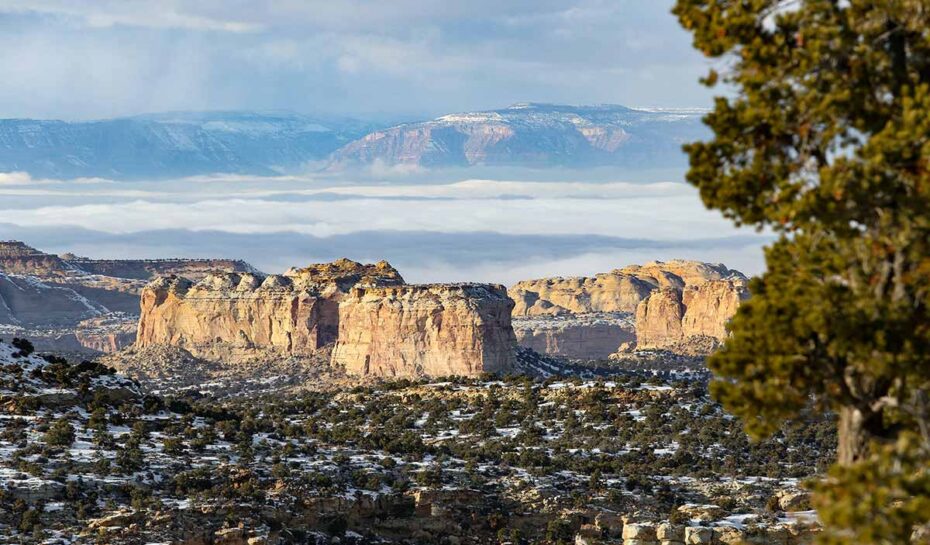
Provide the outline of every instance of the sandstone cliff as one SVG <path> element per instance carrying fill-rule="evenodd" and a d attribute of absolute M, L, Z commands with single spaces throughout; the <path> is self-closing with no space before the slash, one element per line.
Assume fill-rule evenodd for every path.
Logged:
<path fill-rule="evenodd" d="M 745 281 L 741 279 L 709 280 L 702 284 L 688 286 L 682 290 L 670 288 L 658 290 L 638 305 L 636 316 L 636 344 L 638 349 L 671 349 L 675 351 L 704 351 L 727 338 L 726 325 L 749 294 Z"/>
<path fill-rule="evenodd" d="M 143 289 L 141 299 L 141 312 L 136 345 L 140 347 L 164 344 L 180 347 L 199 357 L 234 361 L 250 357 L 259 349 L 276 351 L 286 354 L 308 355 L 335 341 L 338 330 L 338 302 L 348 288 L 357 284 L 371 285 L 396 284 L 404 282 L 397 271 L 384 262 L 374 265 L 363 265 L 347 260 L 341 260 L 334 263 L 290 270 L 283 275 L 264 276 L 251 273 L 213 273 L 196 282 L 175 276 L 157 278 Z"/>
<path fill-rule="evenodd" d="M 224 273 L 210 275 L 197 282 L 173 276 L 156 279 L 143 290 L 136 348 L 169 345 L 181 348 L 200 358 L 232 363 L 277 356 L 310 356 L 335 343 L 331 361 L 351 374 L 389 377 L 436 376 L 454 374 L 470 375 L 508 369 L 513 365 L 515 343 L 510 323 L 512 304 L 502 287 L 476 284 L 409 286 L 389 264 L 362 265 L 346 259 L 289 271 L 283 275 L 264 276 L 248 273 Z"/>
<path fill-rule="evenodd" d="M 576 359 L 605 359 L 617 352 L 622 345 L 635 341 L 635 334 L 631 315 L 627 313 L 596 313 L 569 316 L 524 318 L 513 318 L 513 328 L 519 345 L 543 354 Z"/>
<path fill-rule="evenodd" d="M 684 260 L 671 260 L 624 267 L 590 277 L 548 278 L 519 282 L 509 289 L 509 294 L 515 301 L 515 329 L 521 345 L 547 354 L 586 359 L 605 358 L 623 345 L 644 348 L 671 348 L 685 352 L 704 351 L 727 336 L 724 327 L 745 294 L 746 276 L 723 265 Z M 617 315 L 635 315 L 635 342 L 630 320 L 616 322 Z"/>
<path fill-rule="evenodd" d="M 674 288 L 678 289 L 712 280 L 732 279 L 746 279 L 743 275 L 722 265 L 683 260 L 675 260 L 666 262 L 651 262 L 644 265 L 634 265 L 599 274 L 592 277 L 547 278 L 517 282 L 508 292 L 515 302 L 514 316 L 549 316 L 601 312 L 635 312 L 638 304 L 658 288 Z"/>
<path fill-rule="evenodd" d="M 30 275 L 45 276 L 65 274 L 73 268 L 56 256 L 42 252 L 19 241 L 0 241 L 0 272 L 17 275 Z"/>
<path fill-rule="evenodd" d="M 552 316 L 599 312 L 633 312 L 639 302 L 647 296 L 655 287 L 651 284 L 632 275 L 615 272 L 590 277 L 550 278 L 518 282 L 508 292 L 515 302 L 514 316 Z"/>
<path fill-rule="evenodd" d="M 472 376 L 487 372 L 503 372 L 513 369 L 515 340 L 510 318 L 513 305 L 503 286 L 476 284 L 449 284 L 355 289 L 339 303 L 339 334 L 332 356 L 333 363 L 344 367 L 350 375 L 393 377 L 441 376 L 458 375 Z"/>

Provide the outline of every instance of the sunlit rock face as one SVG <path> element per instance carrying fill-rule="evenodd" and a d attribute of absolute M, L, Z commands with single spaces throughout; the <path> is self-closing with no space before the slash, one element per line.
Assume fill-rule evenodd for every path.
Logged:
<path fill-rule="evenodd" d="M 339 333 L 332 357 L 333 364 L 343 366 L 350 375 L 389 377 L 452 376 L 474 376 L 486 372 L 505 372 L 513 369 L 516 343 L 511 324 L 512 303 L 503 286 L 483 284 L 439 284 L 355 289 L 339 303 Z"/>
<path fill-rule="evenodd" d="M 636 344 L 638 349 L 673 349 L 677 351 L 699 353 L 713 348 L 727 337 L 727 323 L 735 314 L 741 302 L 749 297 L 746 281 L 741 279 L 711 280 L 701 284 L 688 286 L 682 290 L 672 288 L 660 289 L 638 305 L 636 316 Z"/>
<path fill-rule="evenodd" d="M 515 303 L 514 313 L 516 334 L 521 345 L 547 354 L 582 359 L 602 359 L 622 348 L 665 349 L 695 353 L 710 351 L 726 336 L 726 324 L 746 294 L 744 275 L 723 265 L 684 260 L 674 260 L 627 266 L 589 277 L 554 277 L 519 282 L 508 290 Z"/>
<path fill-rule="evenodd" d="M 378 377 L 469 375 L 512 369 L 515 343 L 509 316 L 513 305 L 502 286 L 475 284 L 407 286 L 400 275 L 386 262 L 368 265 L 342 260 L 270 276 L 232 273 L 210 275 L 196 282 L 174 276 L 156 279 L 143 290 L 137 348 L 166 345 L 182 348 L 198 357 L 231 363 L 269 356 L 315 355 L 332 346 L 332 363 L 345 369 L 348 374 Z"/>
<path fill-rule="evenodd" d="M 196 282 L 177 276 L 160 277 L 147 285 L 141 294 L 141 314 L 136 345 L 140 348 L 160 344 L 177 346 L 203 358 L 234 361 L 253 356 L 260 350 L 269 350 L 291 355 L 308 355 L 335 341 L 338 330 L 338 304 L 349 288 L 359 285 L 390 285 L 403 283 L 402 277 L 386 261 L 369 266 L 346 260 L 340 260 L 332 263 L 315 265 L 301 269 L 292 269 L 281 275 L 265 276 L 253 273 L 218 273 L 208 275 Z"/>

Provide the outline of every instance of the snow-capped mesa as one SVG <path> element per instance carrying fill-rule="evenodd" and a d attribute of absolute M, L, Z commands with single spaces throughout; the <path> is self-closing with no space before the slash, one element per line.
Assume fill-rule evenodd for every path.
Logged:
<path fill-rule="evenodd" d="M 443 115 L 429 121 L 403 124 L 373 132 L 335 151 L 332 156 L 331 169 L 375 163 L 429 167 L 503 166 L 516 167 L 567 167 L 618 166 L 633 168 L 647 168 L 683 164 L 682 143 L 702 137 L 705 130 L 700 122 L 701 112 L 696 110 L 643 110 L 614 105 L 579 106 L 527 103 L 519 103 L 500 110 Z"/>

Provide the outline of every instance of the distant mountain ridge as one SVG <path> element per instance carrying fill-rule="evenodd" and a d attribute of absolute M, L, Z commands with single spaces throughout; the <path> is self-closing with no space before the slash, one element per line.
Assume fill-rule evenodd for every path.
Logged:
<path fill-rule="evenodd" d="M 638 110 L 616 105 L 582 106 L 524 103 L 497 110 L 446 115 L 429 121 L 403 124 L 373 132 L 335 151 L 332 156 L 332 168 L 379 162 L 389 165 L 414 165 L 427 167 L 510 166 L 555 167 L 613 166 L 652 168 L 658 166 L 684 165 L 685 158 L 680 145 L 704 136 L 706 130 L 700 121 L 700 113 L 693 111 Z"/>
<path fill-rule="evenodd" d="M 111 120 L 76 122 L 12 119 L 0 120 L 0 171 L 24 171 L 37 178 L 104 177 L 118 179 L 154 179 L 223 172 L 257 175 L 324 169 L 331 171 L 379 164 L 387 166 L 402 165 L 432 168 L 484 166 L 533 167 L 559 167 L 620 166 L 634 169 L 685 165 L 681 144 L 707 135 L 697 110 L 638 110 L 616 105 L 582 106 L 524 103 L 497 110 L 459 113 L 386 127 L 349 118 L 317 117 L 291 113 L 229 112 L 186 112 L 145 115 Z"/>
<path fill-rule="evenodd" d="M 324 160 L 330 152 L 372 130 L 373 126 L 357 120 L 337 118 L 320 118 L 290 113 L 227 112 L 179 112 L 95 121 L 71 122 L 48 120 L 11 119 L 0 120 L 0 171 L 24 171 L 35 177 L 52 178 L 99 177 L 126 179 L 179 177 L 219 172 L 261 175 L 271 175 L 295 169 L 309 162 Z"/>

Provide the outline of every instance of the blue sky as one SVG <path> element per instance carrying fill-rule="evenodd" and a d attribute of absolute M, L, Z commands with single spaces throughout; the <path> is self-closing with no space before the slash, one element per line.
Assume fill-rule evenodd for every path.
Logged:
<path fill-rule="evenodd" d="M 706 69 L 704 59 L 690 47 L 690 39 L 670 13 L 671 0 L 276 0 L 93 0 L 0 0 L 0 70 L 5 76 L 0 91 L 0 116 L 77 119 L 102 118 L 158 111 L 216 109 L 282 109 L 307 112 L 403 118 L 499 107 L 515 102 L 536 101 L 581 104 L 602 103 L 662 107 L 701 107 L 710 105 L 710 94 L 696 82 Z"/>

